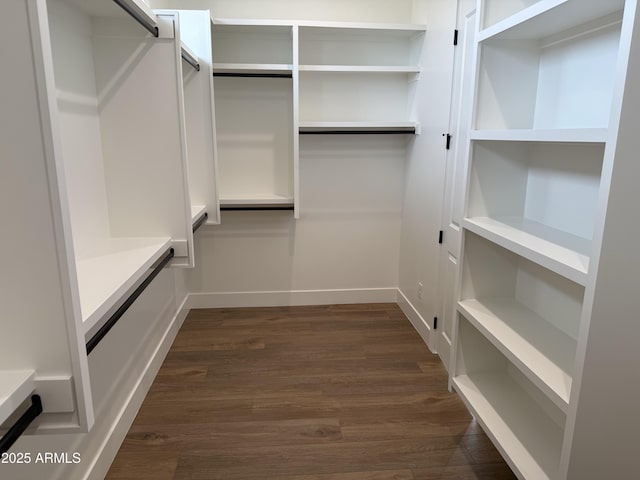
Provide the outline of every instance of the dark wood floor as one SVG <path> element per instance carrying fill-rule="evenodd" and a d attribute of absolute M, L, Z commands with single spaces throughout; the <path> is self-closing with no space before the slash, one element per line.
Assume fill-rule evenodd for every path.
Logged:
<path fill-rule="evenodd" d="M 514 479 L 514 476 L 455 394 L 447 392 L 447 375 L 437 356 L 431 353 L 395 304 L 244 309 L 193 310 L 188 316 L 108 474 L 107 479 L 165 480 L 264 479 L 301 480 L 428 480 Z"/>

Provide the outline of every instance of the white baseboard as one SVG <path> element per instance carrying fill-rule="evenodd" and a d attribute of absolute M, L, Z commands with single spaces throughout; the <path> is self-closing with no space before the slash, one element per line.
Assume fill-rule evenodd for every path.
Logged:
<path fill-rule="evenodd" d="M 434 353 L 431 344 L 430 346 L 431 327 L 400 289 L 397 289 L 397 302 L 401 310 L 407 317 L 430 350 Z"/>
<path fill-rule="evenodd" d="M 143 371 L 122 407 L 115 421 L 111 425 L 108 433 L 83 477 L 84 480 L 100 480 L 104 479 L 131 425 L 145 398 L 148 391 L 189 311 L 186 307 L 188 296 L 186 296 L 165 331 L 161 339 Z"/>
<path fill-rule="evenodd" d="M 193 309 L 216 308 L 251 307 L 318 305 L 365 303 L 396 303 L 398 288 L 391 288 L 352 289 L 332 290 L 269 291 L 251 292 L 190 293 L 188 297 L 187 307 Z"/>

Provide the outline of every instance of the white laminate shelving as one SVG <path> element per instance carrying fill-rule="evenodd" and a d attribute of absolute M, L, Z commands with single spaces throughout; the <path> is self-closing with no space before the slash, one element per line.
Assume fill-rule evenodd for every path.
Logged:
<path fill-rule="evenodd" d="M 610 350 L 626 337 L 620 324 L 612 324 L 610 310 L 618 310 L 618 319 L 633 315 L 624 297 L 614 292 L 626 286 L 601 283 L 603 254 L 611 260 L 633 256 L 628 249 L 606 249 L 609 224 L 617 220 L 608 209 L 620 196 L 615 190 L 627 179 L 612 180 L 614 161 L 631 170 L 633 151 L 619 148 L 621 122 L 635 122 L 621 114 L 626 72 L 634 23 L 638 16 L 636 1 L 562 0 L 478 0 L 470 83 L 474 88 L 467 107 L 472 113 L 463 151 L 466 177 L 461 224 L 462 233 L 452 359 L 451 383 L 519 478 L 526 480 L 589 478 L 608 474 L 620 464 L 619 458 L 602 469 L 587 457 L 600 455 L 599 420 L 580 412 L 590 403 L 590 414 L 608 409 L 594 379 L 604 382 L 617 373 L 600 365 L 601 358 L 618 355 Z M 595 307 L 599 296 L 618 299 L 596 313 Z M 585 398 L 584 381 L 591 382 L 591 391 Z M 635 437 L 635 429 L 628 429 L 625 442 Z M 609 415 L 618 426 L 613 436 L 626 427 Z M 605 331 L 619 341 L 601 339 Z M 615 362 L 621 370 L 628 360 Z M 610 269 L 607 274 L 617 278 L 618 272 Z M 590 455 L 574 455 L 580 449 Z M 633 103 L 638 95 L 628 95 Z"/>
<path fill-rule="evenodd" d="M 420 69 L 418 66 L 383 66 L 351 65 L 300 65 L 298 70 L 308 72 L 329 72 L 334 73 L 338 72 L 353 73 L 398 73 L 415 74 L 419 73 Z"/>
<path fill-rule="evenodd" d="M 535 384 L 544 391 L 559 408 L 565 412 L 568 407 L 576 349 L 576 340 L 571 337 L 514 299 L 510 298 L 483 298 L 461 300 L 457 309 L 513 363 Z"/>
<path fill-rule="evenodd" d="M 329 132 L 384 132 L 415 133 L 418 125 L 414 122 L 300 122 L 299 127 L 300 133 Z"/>
<path fill-rule="evenodd" d="M 77 263 L 77 272 L 83 324 L 86 332 L 91 331 L 106 314 L 112 310 L 131 288 L 135 286 L 148 272 L 150 268 L 171 246 L 170 238 L 113 238 L 101 244 L 96 244 L 90 256 L 79 259 Z"/>
<path fill-rule="evenodd" d="M 269 195 L 267 196 L 245 197 L 233 197 L 233 196 L 221 198 L 220 203 L 223 208 L 242 207 L 247 207 L 266 208 L 272 206 L 276 207 L 285 206 L 292 206 L 294 203 L 294 198 L 280 195 Z"/>
<path fill-rule="evenodd" d="M 191 210 L 191 215 L 192 223 L 195 223 L 203 214 L 208 212 L 207 211 L 206 206 L 202 205 L 192 205 Z"/>
<path fill-rule="evenodd" d="M 269 64 L 247 63 L 213 63 L 213 69 L 214 75 L 225 74 L 247 74 L 292 75 L 292 64 Z"/>
<path fill-rule="evenodd" d="M 32 370 L 10 371 L 0 370 L 0 425 L 2 425 L 34 391 L 34 380 L 35 372 Z"/>
<path fill-rule="evenodd" d="M 463 219 L 463 227 L 507 249 L 581 285 L 586 284 L 589 262 L 590 241 L 549 227 L 537 222 L 519 218 L 496 219 L 487 217 L 475 217 Z"/>
<path fill-rule="evenodd" d="M 562 430 L 544 412 L 526 391 L 522 390 L 507 374 L 489 374 L 479 373 L 454 377 L 452 381 L 454 388 L 458 392 L 468 408 L 478 420 L 511 467 L 522 479 L 551 480 L 555 478 L 559 463 L 562 440 Z"/>

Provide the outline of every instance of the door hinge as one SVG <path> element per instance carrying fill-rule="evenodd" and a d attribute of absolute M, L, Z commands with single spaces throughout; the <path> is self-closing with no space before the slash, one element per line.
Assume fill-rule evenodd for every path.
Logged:
<path fill-rule="evenodd" d="M 442 229 L 441 231 L 440 229 L 438 239 L 438 243 L 441 244 L 443 243 L 443 237 L 444 233 Z"/>
<path fill-rule="evenodd" d="M 437 330 L 438 324 L 438 317 L 434 317 L 433 324 L 433 329 L 436 330 Z"/>
<path fill-rule="evenodd" d="M 455 29 L 454 32 L 453 45 L 456 46 L 457 46 L 458 42 L 458 36 L 459 32 L 458 29 Z"/>
<path fill-rule="evenodd" d="M 446 150 L 450 150 L 451 142 L 451 140 L 452 136 L 448 133 L 444 134 L 441 134 L 446 137 Z"/>

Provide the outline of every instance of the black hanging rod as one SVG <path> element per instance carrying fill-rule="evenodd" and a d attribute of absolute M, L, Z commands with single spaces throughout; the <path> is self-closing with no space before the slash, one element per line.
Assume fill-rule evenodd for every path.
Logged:
<path fill-rule="evenodd" d="M 293 75 L 290 73 L 247 73 L 225 72 L 213 72 L 213 77 L 228 77 L 251 78 L 293 78 Z"/>
<path fill-rule="evenodd" d="M 0 455 L 8 451 L 34 420 L 36 418 L 42 413 L 43 409 L 41 399 L 39 395 L 32 395 L 31 400 L 32 404 L 0 440 Z"/>
<path fill-rule="evenodd" d="M 157 26 L 152 24 L 138 12 L 125 0 L 112 0 L 117 4 L 135 20 L 147 30 L 157 38 L 159 35 L 159 30 Z"/>
<path fill-rule="evenodd" d="M 183 49 L 181 49 L 181 56 L 183 60 L 184 60 L 195 69 L 195 70 L 199 72 L 200 70 L 200 65 L 196 59 L 186 51 Z"/>
<path fill-rule="evenodd" d="M 278 206 L 276 205 L 274 206 L 221 206 L 220 210 L 223 211 L 293 211 L 295 206 L 291 205 L 284 205 Z"/>
<path fill-rule="evenodd" d="M 300 129 L 299 134 L 304 135 L 381 135 L 404 134 L 415 134 L 416 132 L 415 128 L 407 128 L 409 129 L 369 130 L 304 130 Z"/>
<path fill-rule="evenodd" d="M 204 214 L 199 217 L 193 225 L 193 226 L 192 230 L 194 234 L 205 222 L 208 218 L 208 214 L 206 211 Z"/>
<path fill-rule="evenodd" d="M 163 257 L 156 262 L 151 268 L 153 269 L 147 277 L 134 291 L 116 311 L 107 321 L 91 338 L 86 344 L 87 355 L 89 355 L 113 327 L 158 274 L 174 256 L 174 249 L 170 248 Z"/>

